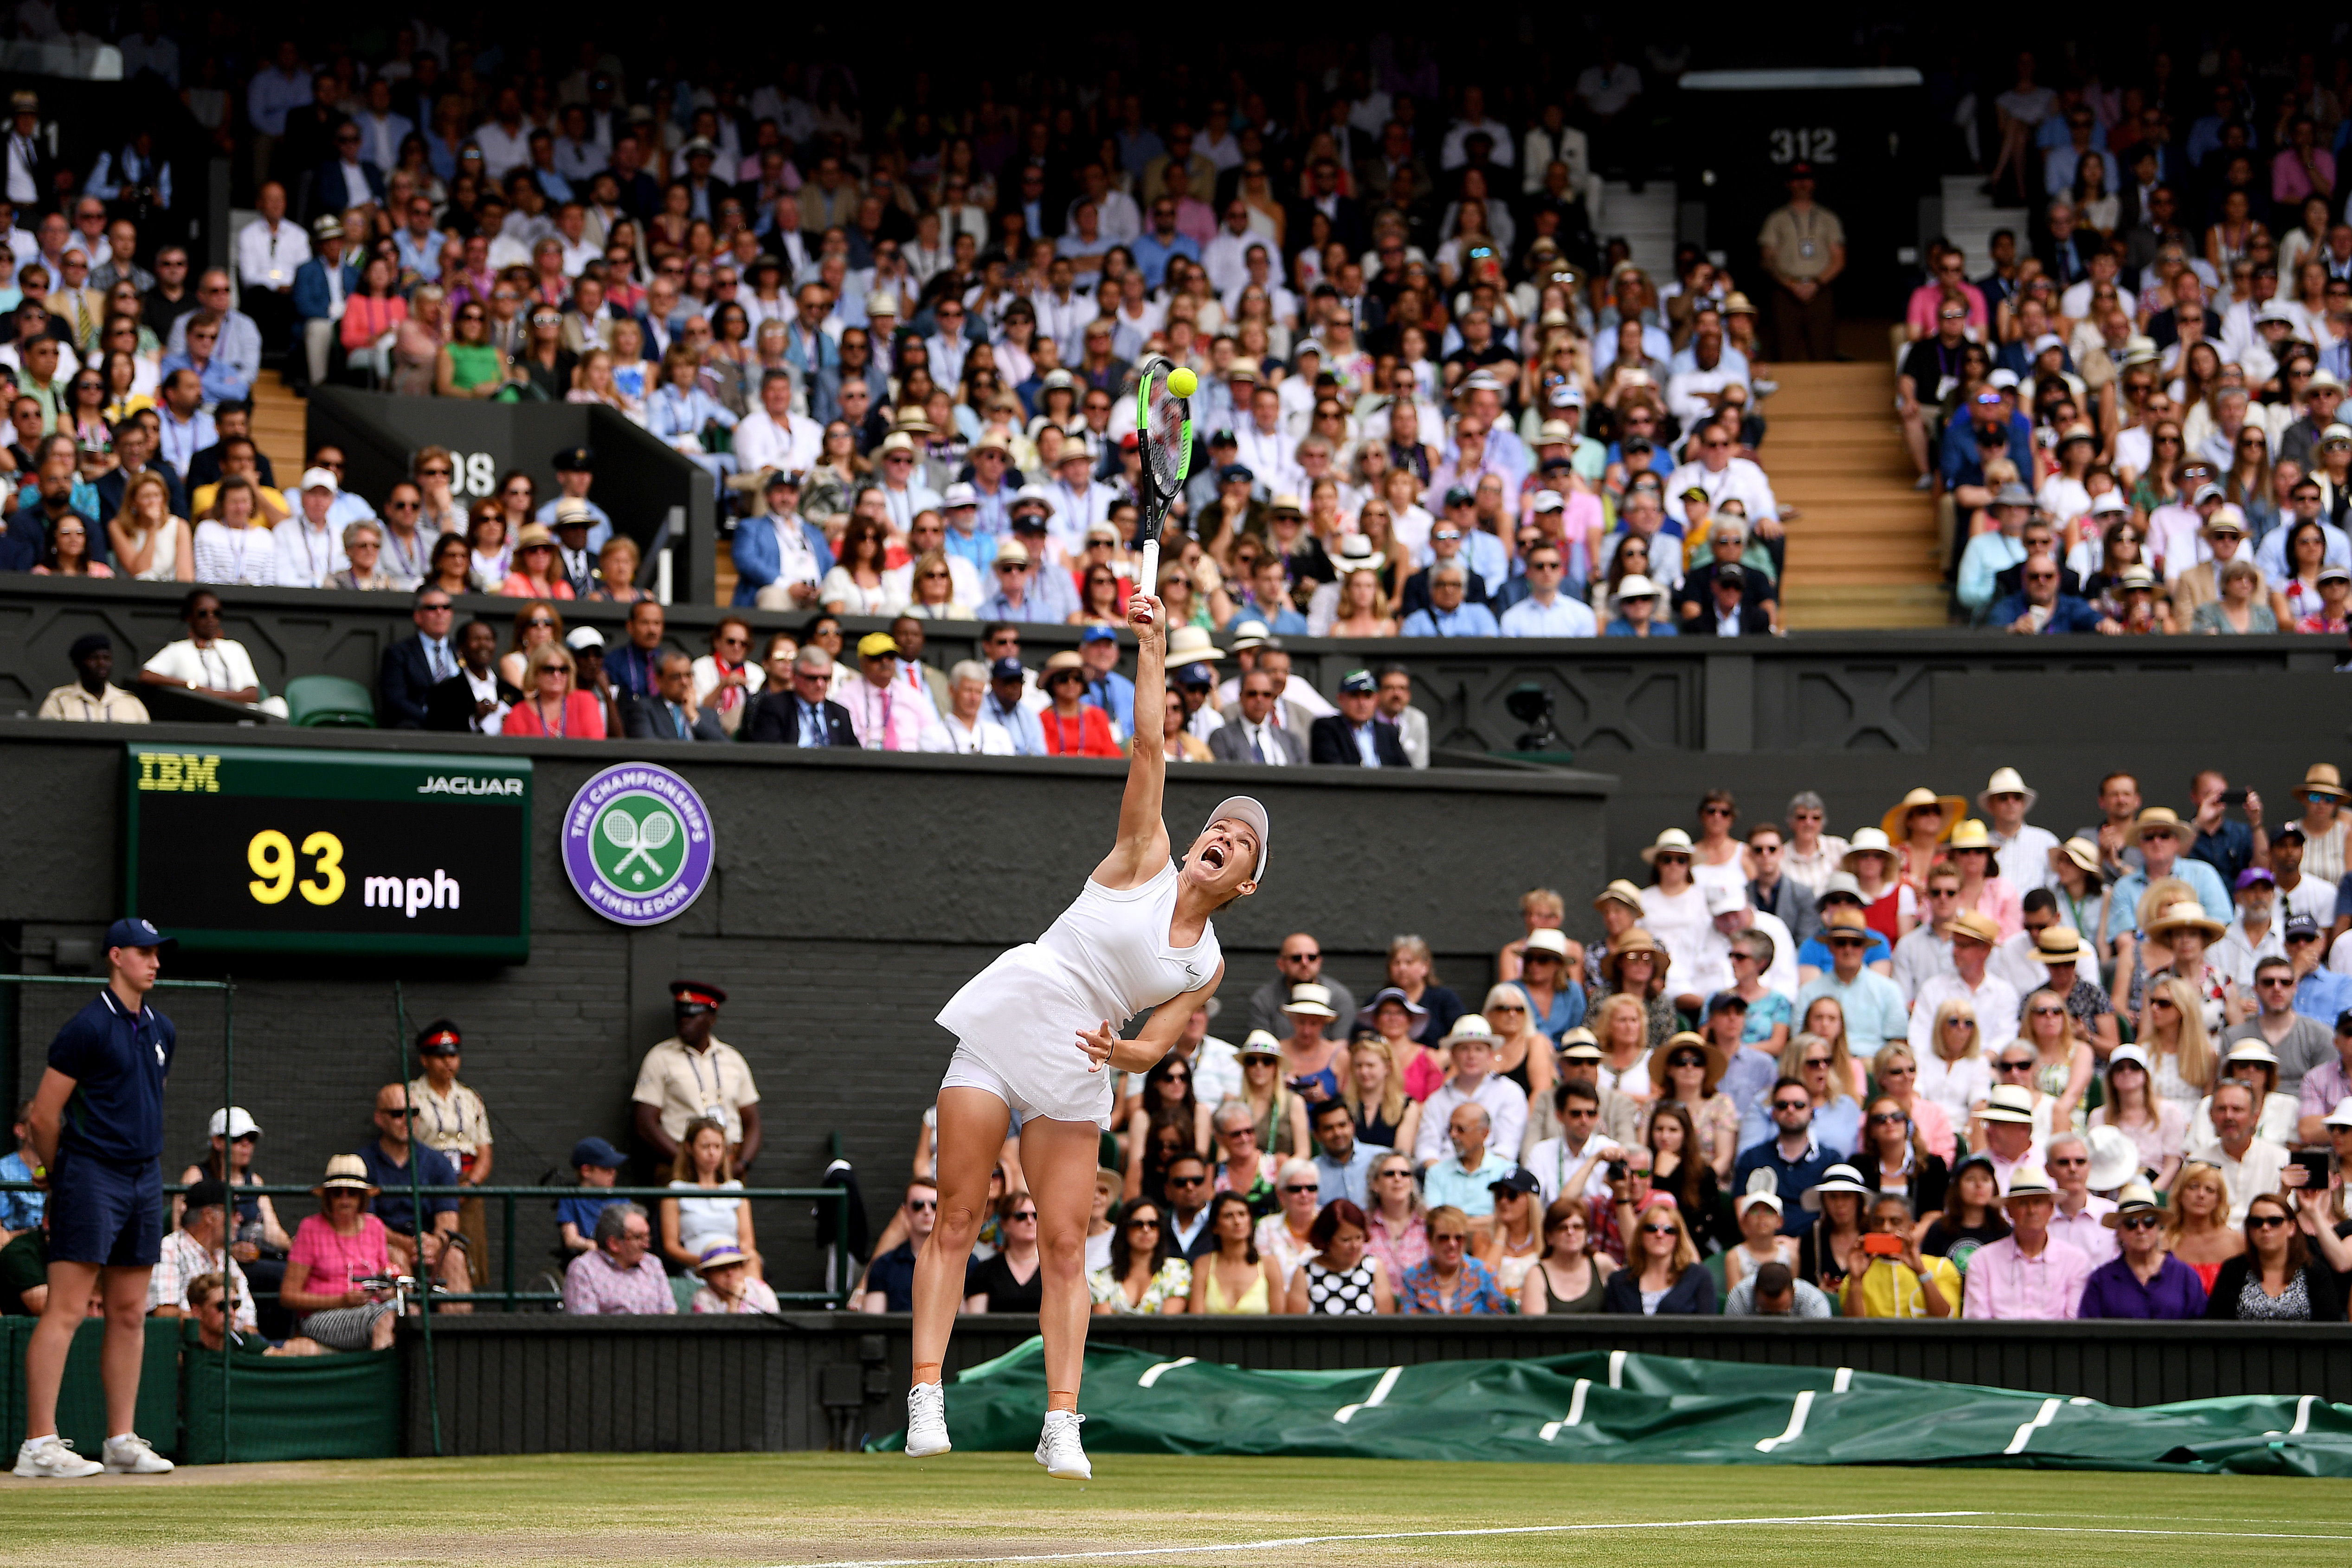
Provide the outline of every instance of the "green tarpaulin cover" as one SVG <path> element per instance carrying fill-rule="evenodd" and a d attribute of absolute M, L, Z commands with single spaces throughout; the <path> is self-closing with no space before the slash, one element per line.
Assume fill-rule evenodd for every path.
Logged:
<path fill-rule="evenodd" d="M 397 1351 L 393 1350 L 300 1358 L 238 1357 L 227 1378 L 228 1420 L 224 1424 L 222 1354 L 191 1346 L 184 1353 L 180 1462 L 197 1464 L 398 1457 L 402 1381 Z"/>
<path fill-rule="evenodd" d="M 1760 1365 L 1602 1352 L 1534 1360 L 1479 1360 L 1332 1371 L 1254 1371 L 1089 1344 L 1081 1399 L 1087 1447 L 1096 1452 L 1633 1463 L 2016 1465 L 2352 1477 L 2352 1409 L 2307 1395 L 2244 1395 L 2135 1409 L 2011 1390 L 1832 1369 Z M 947 1390 L 947 1418 L 953 1443 L 965 1449 L 1028 1451 L 1034 1445 L 1046 1394 L 1040 1341 L 962 1373 Z M 902 1447 L 900 1433 L 876 1442 L 882 1450 Z"/>

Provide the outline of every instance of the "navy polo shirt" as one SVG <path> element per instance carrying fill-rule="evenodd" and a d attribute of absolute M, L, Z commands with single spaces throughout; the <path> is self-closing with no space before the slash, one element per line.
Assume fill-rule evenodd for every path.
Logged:
<path fill-rule="evenodd" d="M 874 1259 L 868 1269 L 866 1283 L 867 1291 L 880 1291 L 885 1296 L 887 1311 L 912 1311 L 912 1296 L 917 1251 L 910 1240 Z"/>
<path fill-rule="evenodd" d="M 132 1016 L 107 988 L 69 1019 L 52 1041 L 47 1065 L 77 1081 L 65 1110 L 58 1144 L 61 1152 L 131 1168 L 158 1160 L 164 1142 L 160 1101 L 176 1045 L 176 1031 L 169 1019 L 147 1005 Z"/>
<path fill-rule="evenodd" d="M 381 1140 L 372 1140 L 355 1152 L 368 1168 L 369 1180 L 382 1189 L 373 1202 L 373 1211 L 390 1230 L 405 1235 L 415 1235 L 416 1228 L 410 1193 L 411 1174 L 407 1164 L 396 1163 L 384 1153 Z M 425 1188 L 455 1188 L 460 1184 L 457 1166 L 444 1154 L 419 1142 L 411 1142 L 411 1159 L 417 1163 L 416 1179 Z M 427 1215 L 456 1212 L 460 1205 L 456 1196 L 435 1196 L 423 1199 Z"/>
<path fill-rule="evenodd" d="M 1771 1138 L 1742 1153 L 1736 1164 L 1732 1192 L 1745 1194 L 1751 1173 L 1759 1168 L 1769 1168 L 1775 1173 L 1778 1184 L 1776 1192 L 1783 1205 L 1782 1234 L 1797 1235 L 1812 1226 L 1817 1215 L 1801 1206 L 1801 1194 L 1822 1180 L 1829 1167 L 1846 1159 L 1843 1152 L 1822 1145 L 1816 1137 L 1801 1158 L 1791 1163 L 1779 1152 L 1777 1125 Z"/>

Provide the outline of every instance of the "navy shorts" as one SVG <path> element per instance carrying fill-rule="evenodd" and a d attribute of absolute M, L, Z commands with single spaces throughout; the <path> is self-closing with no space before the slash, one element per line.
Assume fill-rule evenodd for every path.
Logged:
<path fill-rule="evenodd" d="M 49 1259 L 115 1267 L 152 1267 L 159 1261 L 164 1208 L 160 1160 L 135 1168 L 61 1153 L 50 1178 L 48 1256 Z"/>

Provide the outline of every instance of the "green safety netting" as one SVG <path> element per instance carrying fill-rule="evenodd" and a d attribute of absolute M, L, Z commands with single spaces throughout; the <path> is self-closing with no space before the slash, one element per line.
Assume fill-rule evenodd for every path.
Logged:
<path fill-rule="evenodd" d="M 1998 1465 L 2352 1477 L 2352 1409 L 2309 1395 L 2242 1395 L 2134 1409 L 2011 1390 L 1833 1369 L 1761 1365 L 1601 1352 L 1532 1360 L 1477 1360 L 1332 1371 L 1257 1371 L 1089 1344 L 1081 1400 L 1087 1448 L 1100 1452 L 1630 1463 Z M 947 1391 L 947 1419 L 953 1442 L 965 1449 L 1028 1451 L 1034 1444 L 1046 1394 L 1040 1342 L 962 1373 Z M 903 1433 L 871 1445 L 895 1451 Z"/>

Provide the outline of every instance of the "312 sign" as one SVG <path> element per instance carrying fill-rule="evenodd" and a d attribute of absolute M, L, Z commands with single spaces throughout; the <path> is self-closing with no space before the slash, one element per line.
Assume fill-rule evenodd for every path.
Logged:
<path fill-rule="evenodd" d="M 1778 127 L 1769 132 L 1769 159 L 1775 165 L 1784 165 L 1801 161 L 1820 164 L 1833 164 L 1838 160 L 1838 131 L 1833 127 Z"/>

